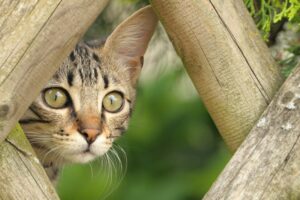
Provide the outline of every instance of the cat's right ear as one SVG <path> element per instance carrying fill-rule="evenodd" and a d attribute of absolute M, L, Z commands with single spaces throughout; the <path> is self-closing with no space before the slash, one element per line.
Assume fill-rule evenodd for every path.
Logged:
<path fill-rule="evenodd" d="M 108 38 L 104 46 L 103 50 L 113 56 L 113 59 L 115 59 L 122 65 L 128 69 L 131 75 L 132 84 L 135 85 L 139 76 L 141 68 L 143 64 L 143 57 L 147 48 L 149 42 L 153 34 L 157 24 L 158 20 L 151 6 L 146 6 L 136 12 L 119 25 Z"/>

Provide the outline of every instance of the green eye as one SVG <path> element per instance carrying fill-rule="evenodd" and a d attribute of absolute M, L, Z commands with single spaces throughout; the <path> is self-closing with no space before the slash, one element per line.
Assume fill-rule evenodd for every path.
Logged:
<path fill-rule="evenodd" d="M 45 90 L 44 94 L 44 98 L 45 102 L 48 106 L 52 108 L 59 109 L 65 107 L 68 101 L 68 96 L 66 91 L 62 89 L 58 88 L 50 88 L 46 90 Z"/>
<path fill-rule="evenodd" d="M 103 106 L 106 111 L 114 113 L 120 111 L 123 106 L 124 98 L 123 100 L 123 95 L 120 93 L 115 91 L 106 95 L 103 100 Z"/>

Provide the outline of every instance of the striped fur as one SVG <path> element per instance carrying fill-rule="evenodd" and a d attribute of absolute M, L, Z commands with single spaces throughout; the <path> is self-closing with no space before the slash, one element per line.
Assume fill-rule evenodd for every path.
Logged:
<path fill-rule="evenodd" d="M 107 42 L 96 45 L 92 42 L 80 42 L 64 61 L 61 66 L 30 107 L 20 121 L 21 124 L 29 140 L 33 146 L 40 160 L 43 164 L 50 178 L 55 179 L 58 170 L 63 164 L 75 162 L 85 163 L 105 154 L 111 147 L 114 140 L 126 131 L 135 100 L 136 92 L 135 90 L 136 82 L 141 70 L 143 58 L 146 48 L 156 26 L 157 20 L 150 6 L 148 6 L 137 12 L 119 25 L 116 30 L 108 37 Z M 68 93 L 69 103 L 64 107 L 57 110 L 46 105 L 43 95 L 47 88 L 61 88 Z M 118 112 L 112 113 L 106 111 L 103 107 L 103 97 L 112 91 L 116 91 L 121 94 L 124 99 L 122 108 Z M 83 128 L 91 131 L 98 130 L 97 134 L 94 141 L 90 142 L 82 132 Z M 131 51 L 129 56 L 126 49 Z"/>

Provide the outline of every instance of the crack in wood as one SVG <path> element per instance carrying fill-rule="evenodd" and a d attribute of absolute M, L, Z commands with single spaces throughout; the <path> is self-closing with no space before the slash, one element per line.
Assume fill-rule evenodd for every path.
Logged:
<path fill-rule="evenodd" d="M 219 19 L 222 23 L 229 34 L 231 38 L 235 44 L 236 46 L 239 50 L 243 58 L 249 67 L 249 68 L 252 73 L 251 72 L 251 77 L 254 81 L 254 82 L 257 86 L 257 88 L 260 92 L 266 103 L 267 106 L 270 103 L 271 99 L 268 95 L 259 79 L 253 69 L 247 58 L 236 40 L 236 39 L 231 31 L 220 15 L 215 6 L 211 0 L 209 0 L 209 1 L 217 15 L 218 15 Z M 252 75 L 255 77 L 254 79 L 252 76 Z"/>
<path fill-rule="evenodd" d="M 7 138 L 4 140 L 8 143 L 13 147 L 19 152 L 25 156 L 28 157 L 33 157 L 34 155 L 30 152 L 29 152 L 26 150 L 20 147 L 16 144 L 15 145 L 14 141 L 11 140 Z"/>
<path fill-rule="evenodd" d="M 290 158 L 290 156 L 295 147 L 299 140 L 300 136 L 300 134 L 298 134 L 297 138 L 292 146 L 290 150 L 285 157 L 285 158 L 278 168 L 274 173 L 273 175 L 266 185 L 269 186 L 267 187 L 265 187 L 262 194 L 260 199 L 263 199 L 264 197 L 265 192 L 269 189 L 269 187 L 271 184 L 271 183 L 280 170 L 284 168 L 287 164 Z"/>
<path fill-rule="evenodd" d="M 26 168 L 29 173 L 36 184 L 40 190 L 40 191 L 44 196 L 45 198 L 50 200 L 48 196 L 45 192 L 45 188 L 44 190 L 42 185 L 41 187 L 41 183 L 38 179 L 37 181 L 35 174 L 32 173 L 34 173 L 31 168 L 31 166 L 30 168 L 24 160 L 24 158 L 18 154 L 19 157 L 23 164 Z M 22 155 L 24 155 L 23 152 Z"/>

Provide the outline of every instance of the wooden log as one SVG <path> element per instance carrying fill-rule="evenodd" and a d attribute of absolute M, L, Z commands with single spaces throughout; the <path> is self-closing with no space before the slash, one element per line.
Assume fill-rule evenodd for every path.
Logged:
<path fill-rule="evenodd" d="M 35 199 L 48 199 L 54 200 L 59 199 L 43 168 L 40 163 L 24 134 L 20 126 L 17 126 L 9 135 L 0 145 L 0 190 L 0 199 L 7 200 Z"/>
<path fill-rule="evenodd" d="M 51 77 L 87 29 L 107 4 L 108 0 L 34 0 L 30 1 L 24 0 L 0 0 L 0 44 L 1 48 L 0 57 L 0 143 L 0 185 L 0 199 L 10 200 L 31 199 L 59 199 L 49 180 L 22 131 L 20 127 L 16 127 L 11 133 L 7 139 L 6 136 L 15 125 L 27 108 L 36 97 L 43 86 Z"/>
<path fill-rule="evenodd" d="M 225 141 L 231 150 L 235 151 L 249 132 L 251 128 L 269 103 L 282 82 L 278 68 L 272 58 L 266 45 L 262 40 L 260 34 L 248 12 L 244 5 L 242 0 L 228 0 L 224 1 L 220 0 L 196 1 L 168 0 L 151 0 L 152 5 L 165 28 L 177 52 L 182 59 L 186 69 Z"/>
<path fill-rule="evenodd" d="M 300 109 L 300 65 L 293 74 L 285 82 L 272 102 L 251 131 L 248 136 L 223 171 L 204 198 L 204 200 L 221 200 L 226 199 L 230 200 L 241 199 L 300 199 Z"/>

